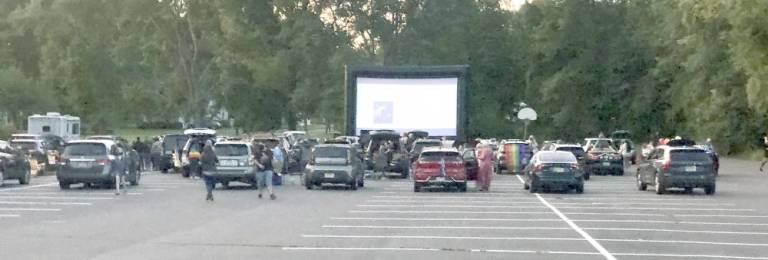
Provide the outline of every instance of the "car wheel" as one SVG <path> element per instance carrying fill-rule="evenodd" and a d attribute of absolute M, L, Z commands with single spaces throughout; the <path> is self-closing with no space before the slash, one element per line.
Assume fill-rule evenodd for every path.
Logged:
<path fill-rule="evenodd" d="M 170 169 L 161 169 L 160 172 L 164 174 L 168 173 L 168 170 Z"/>
<path fill-rule="evenodd" d="M 584 185 L 585 184 L 582 183 L 578 184 L 575 188 L 575 192 L 578 194 L 582 194 L 584 191 Z"/>
<path fill-rule="evenodd" d="M 531 178 L 529 191 L 531 192 L 529 193 L 537 193 L 539 189 L 538 185 L 539 185 L 535 178 Z"/>
<path fill-rule="evenodd" d="M 663 183 L 662 184 L 657 174 L 656 176 L 655 179 L 655 186 L 656 194 L 658 194 L 660 195 L 665 193 L 666 189 L 666 188 Z"/>
<path fill-rule="evenodd" d="M 623 176 L 625 173 L 623 169 L 618 171 L 617 170 L 616 175 L 621 176 Z"/>
<path fill-rule="evenodd" d="M 421 188 L 419 184 L 418 183 L 414 183 L 414 192 L 420 192 L 421 190 Z"/>
<path fill-rule="evenodd" d="M 364 177 L 362 177 L 362 174 L 359 178 L 358 182 L 357 183 L 358 187 L 364 187 Z"/>
<path fill-rule="evenodd" d="M 28 169 L 25 174 L 22 178 L 19 178 L 19 183 L 22 185 L 28 185 L 30 183 L 31 177 L 31 169 Z"/>
<path fill-rule="evenodd" d="M 643 191 L 647 190 L 647 184 L 645 184 L 642 180 L 641 176 L 638 172 L 637 177 L 637 184 L 638 190 Z"/>
<path fill-rule="evenodd" d="M 357 180 L 353 180 L 348 184 L 350 189 L 354 191 L 355 190 L 357 190 L 358 185 Z"/>
<path fill-rule="evenodd" d="M 60 189 L 65 190 L 69 189 L 70 187 L 70 183 L 69 183 L 65 181 L 59 181 L 59 185 Z"/>
<path fill-rule="evenodd" d="M 714 195 L 716 191 L 716 187 L 715 183 L 713 183 L 705 187 L 705 194 L 710 195 Z"/>
<path fill-rule="evenodd" d="M 457 184 L 458 186 L 458 190 L 461 192 L 466 192 L 467 190 L 467 183 L 465 182 L 466 183 L 461 183 Z"/>
<path fill-rule="evenodd" d="M 528 190 L 530 189 L 530 185 L 526 182 L 524 182 L 523 185 L 524 190 Z"/>

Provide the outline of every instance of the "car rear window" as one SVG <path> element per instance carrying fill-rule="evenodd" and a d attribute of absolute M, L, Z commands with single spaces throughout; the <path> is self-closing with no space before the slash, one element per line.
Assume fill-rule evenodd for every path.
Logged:
<path fill-rule="evenodd" d="M 314 154 L 316 158 L 347 158 L 348 154 L 348 153 L 347 149 L 339 147 L 316 147 L 314 151 Z"/>
<path fill-rule="evenodd" d="M 248 146 L 244 144 L 218 144 L 214 146 L 215 155 L 220 156 L 245 156 L 249 155 Z"/>
<path fill-rule="evenodd" d="M 11 146 L 19 149 L 26 150 L 33 150 L 37 149 L 37 143 L 31 142 L 11 142 Z"/>
<path fill-rule="evenodd" d="M 437 147 L 441 146 L 441 143 L 439 142 L 418 142 L 414 145 L 414 149 L 413 149 L 416 153 L 420 153 L 425 147 Z"/>
<path fill-rule="evenodd" d="M 670 156 L 671 160 L 676 161 L 706 161 L 711 160 L 707 153 L 703 150 L 670 150 Z"/>
<path fill-rule="evenodd" d="M 422 152 L 419 159 L 423 161 L 440 161 L 442 158 L 446 161 L 460 161 L 462 160 L 459 154 L 460 153 L 449 151 L 435 151 L 431 152 Z"/>
<path fill-rule="evenodd" d="M 165 150 L 177 150 L 180 148 L 182 148 L 189 138 L 188 136 L 184 135 L 168 135 L 163 138 L 163 146 Z"/>
<path fill-rule="evenodd" d="M 107 150 L 105 144 L 91 143 L 81 143 L 77 144 L 68 144 L 65 148 L 63 152 L 63 156 L 100 156 L 107 155 Z"/>
<path fill-rule="evenodd" d="M 583 154 L 585 153 L 583 149 L 584 148 L 579 147 L 559 147 L 555 150 L 560 151 L 570 152 L 577 156 L 585 155 Z"/>

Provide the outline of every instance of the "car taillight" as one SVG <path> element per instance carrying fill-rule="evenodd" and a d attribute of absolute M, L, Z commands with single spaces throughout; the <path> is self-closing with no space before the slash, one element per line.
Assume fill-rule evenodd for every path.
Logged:
<path fill-rule="evenodd" d="M 95 162 L 100 165 L 105 165 L 109 164 L 110 160 L 106 159 L 100 159 Z"/>
<path fill-rule="evenodd" d="M 538 164 L 534 166 L 534 170 L 535 172 L 539 172 L 543 171 L 544 165 L 540 164 Z"/>

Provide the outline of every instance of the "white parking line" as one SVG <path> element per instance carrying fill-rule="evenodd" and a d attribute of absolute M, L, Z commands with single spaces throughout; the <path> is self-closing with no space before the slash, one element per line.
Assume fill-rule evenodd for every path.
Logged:
<path fill-rule="evenodd" d="M 750 260 L 768 260 L 768 257 L 754 257 L 738 256 L 716 255 L 694 255 L 672 254 L 665 254 L 643 253 L 614 253 L 615 255 L 620 256 L 627 256 L 650 257 L 659 257 L 682 258 L 688 258 L 701 259 L 705 258 L 714 259 L 729 259 Z"/>
<path fill-rule="evenodd" d="M 21 216 L 17 214 L 0 214 L 0 218 L 17 218 Z"/>
<path fill-rule="evenodd" d="M 656 229 L 634 228 L 582 228 L 585 230 L 611 231 L 615 231 L 650 232 L 678 233 L 693 233 L 716 234 L 723 234 L 746 235 L 768 235 L 768 232 L 751 232 L 729 231 L 724 231 L 702 230 L 689 230 L 667 229 Z"/>
<path fill-rule="evenodd" d="M 522 199 L 530 199 L 528 198 L 515 197 L 487 196 L 430 196 L 426 195 L 422 196 L 388 196 L 374 195 L 373 198 L 388 199 L 426 199 L 449 200 L 454 201 L 452 200 L 471 199 L 479 199 L 491 201 L 496 201 L 500 200 L 505 201 L 510 201 L 514 200 L 516 201 Z"/>
<path fill-rule="evenodd" d="M 283 247 L 282 250 L 290 250 L 305 251 L 316 250 L 339 251 L 440 251 L 443 249 L 433 248 L 383 248 L 385 247 L 379 248 L 352 248 L 346 247 L 348 248 L 336 247 Z"/>
<path fill-rule="evenodd" d="M 386 205 L 382 204 L 378 205 L 365 204 L 361 204 L 356 207 L 385 207 L 402 208 L 501 208 L 524 209 L 535 209 L 546 208 L 542 206 L 511 206 L 489 205 L 451 205 L 447 204 L 443 205 L 412 205 L 394 204 Z"/>
<path fill-rule="evenodd" d="M 448 230 L 457 229 L 467 229 L 490 230 L 571 230 L 567 227 L 531 227 L 489 226 L 387 226 L 365 225 L 323 225 L 322 228 L 350 229 L 417 229 L 450 229 Z"/>
<path fill-rule="evenodd" d="M 30 199 L 53 200 L 70 200 L 68 199 L 77 200 L 110 200 L 115 198 L 113 197 L 74 197 L 64 196 L 60 197 L 44 196 L 12 196 L 14 195 L 9 196 L 2 194 L 4 195 L 0 195 L 0 199 Z"/>
<path fill-rule="evenodd" d="M 548 215 L 553 213 L 549 211 L 520 211 L 522 212 L 514 211 L 448 211 L 440 210 L 436 211 L 422 210 L 350 210 L 349 213 L 356 214 L 360 214 L 373 213 L 377 214 L 382 213 L 407 214 L 518 214 L 522 215 L 529 214 L 544 214 Z"/>
<path fill-rule="evenodd" d="M 733 206 L 733 203 L 677 203 L 655 202 L 580 202 L 582 203 L 576 202 L 553 202 L 552 205 L 614 205 L 649 205 L 672 206 L 716 206 L 720 207 L 725 206 Z"/>
<path fill-rule="evenodd" d="M 54 183 L 49 183 L 45 184 L 28 186 L 12 188 L 0 189 L 0 192 L 12 191 L 23 190 L 33 189 L 43 187 L 47 187 L 54 186 L 58 185 L 58 182 L 52 182 Z"/>
<path fill-rule="evenodd" d="M 562 219 L 562 221 L 566 222 L 569 226 L 586 240 L 604 257 L 608 260 L 617 260 L 614 256 L 589 234 L 583 230 L 576 224 L 560 211 L 537 193 L 536 192 L 536 197 L 546 206 Z M 524 183 L 524 181 L 520 176 L 516 176 L 521 183 Z"/>
<path fill-rule="evenodd" d="M 599 253 L 591 252 L 580 252 L 558 251 L 546 251 L 524 250 L 505 250 L 483 249 L 473 249 L 463 250 L 439 248 L 415 248 L 393 247 L 361 247 L 357 248 L 349 247 L 283 247 L 282 250 L 307 251 L 423 251 L 434 252 L 438 251 L 459 252 L 463 251 L 473 253 L 505 253 L 514 254 L 561 255 L 600 255 Z"/>
<path fill-rule="evenodd" d="M 383 238 L 388 239 L 429 239 L 474 240 L 521 240 L 556 241 L 585 241 L 581 238 L 546 237 L 496 237 L 490 236 L 486 237 L 474 236 L 420 236 L 416 235 L 412 236 L 404 235 L 336 235 L 309 235 L 303 234 L 302 238 L 347 238 L 370 239 L 379 239 Z"/>
<path fill-rule="evenodd" d="M 611 210 L 644 210 L 667 211 L 729 211 L 752 212 L 757 210 L 751 209 L 744 209 L 712 208 L 684 208 L 662 207 L 604 207 L 572 206 L 564 206 L 558 208 L 565 209 L 588 209 Z"/>
<path fill-rule="evenodd" d="M 572 220 L 578 222 L 584 222 L 607 223 L 640 223 L 663 224 L 676 224 L 699 225 L 712 225 L 735 226 L 768 226 L 768 223 L 740 223 L 718 222 L 703 222 L 681 221 L 673 221 L 651 220 L 626 220 L 604 219 L 599 219 L 593 220 L 590 219 L 586 220 Z"/>
<path fill-rule="evenodd" d="M 0 208 L 0 211 L 61 211 L 61 209 L 55 208 Z"/>
<path fill-rule="evenodd" d="M 715 214 L 702 215 L 694 214 L 675 214 L 672 216 L 679 217 L 714 217 L 735 218 L 768 218 L 768 215 L 735 215 L 725 214 L 721 215 Z"/>
<path fill-rule="evenodd" d="M 84 206 L 88 206 L 92 205 L 92 203 L 80 202 L 38 202 L 18 201 L 0 201 L 0 204 L 11 205 L 69 205 Z"/>
<path fill-rule="evenodd" d="M 331 220 L 357 220 L 380 221 L 506 221 L 529 222 L 559 222 L 561 219 L 520 219 L 498 218 L 414 218 L 392 217 L 332 217 Z"/>
<path fill-rule="evenodd" d="M 642 243 L 650 243 L 673 244 L 695 244 L 710 245 L 733 246 L 739 246 L 762 247 L 768 247 L 768 244 L 756 243 L 748 243 L 726 242 L 698 241 L 678 240 L 656 240 L 634 239 L 597 239 L 598 241 L 611 242 L 619 242 Z"/>
<path fill-rule="evenodd" d="M 366 203 L 423 203 L 428 203 L 434 205 L 439 205 L 439 203 L 454 205 L 459 205 L 456 203 L 467 203 L 490 204 L 506 204 L 510 205 L 529 204 L 539 204 L 539 202 L 533 202 L 535 201 L 527 202 L 523 202 L 503 201 L 493 201 L 471 200 L 454 200 L 453 202 L 449 201 L 422 200 L 367 200 Z M 387 205 L 383 204 L 381 205 Z"/>
<path fill-rule="evenodd" d="M 66 192 L 32 192 L 23 191 L 19 192 L 11 192 L 7 194 L 0 194 L 0 197 L 8 195 L 9 196 L 37 196 L 56 195 L 60 195 L 64 197 L 71 196 L 85 196 L 96 195 L 100 196 L 107 195 L 114 195 L 114 192 L 74 192 L 70 191 Z M 142 193 L 137 193 L 140 194 Z"/>

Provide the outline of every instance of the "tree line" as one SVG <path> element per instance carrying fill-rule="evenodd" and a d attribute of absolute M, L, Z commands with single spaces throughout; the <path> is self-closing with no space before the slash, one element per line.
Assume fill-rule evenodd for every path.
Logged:
<path fill-rule="evenodd" d="M 230 112 L 236 127 L 248 131 L 294 128 L 302 121 L 320 122 L 334 129 L 344 129 L 344 66 L 365 65 L 400 66 L 470 64 L 469 117 L 472 137 L 522 137 L 523 125 L 514 116 L 521 102 L 539 111 L 539 119 L 528 128 L 540 138 L 576 139 L 618 129 L 630 129 L 638 140 L 675 135 L 712 139 L 723 152 L 738 152 L 748 148 L 766 128 L 768 60 L 768 2 L 757 0 L 609 0 L 532 0 L 513 11 L 502 0 L 7 0 L 0 2 L 0 107 L 7 125 L 20 129 L 27 115 L 53 110 L 81 116 L 90 133 L 131 126 L 144 122 L 203 121 L 221 107 Z"/>

